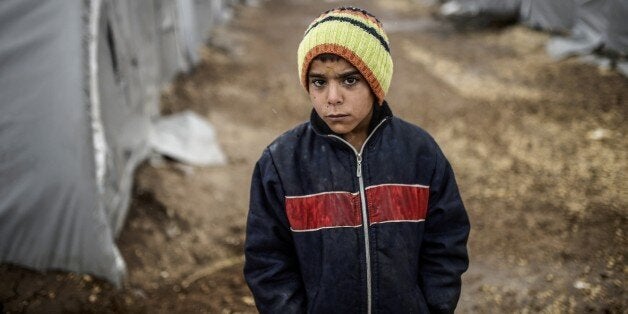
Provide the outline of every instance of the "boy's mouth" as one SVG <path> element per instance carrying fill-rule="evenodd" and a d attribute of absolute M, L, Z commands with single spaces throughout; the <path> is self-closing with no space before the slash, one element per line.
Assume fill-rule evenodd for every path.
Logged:
<path fill-rule="evenodd" d="M 329 120 L 334 121 L 341 121 L 346 119 L 346 118 L 350 116 L 347 114 L 331 114 L 326 116 Z"/>

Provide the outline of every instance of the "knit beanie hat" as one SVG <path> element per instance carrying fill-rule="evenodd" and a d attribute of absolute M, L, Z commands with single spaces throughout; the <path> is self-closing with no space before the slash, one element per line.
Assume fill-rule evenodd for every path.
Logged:
<path fill-rule="evenodd" d="M 368 83 L 379 104 L 383 103 L 391 81 L 393 70 L 393 64 L 390 52 L 388 39 L 379 20 L 365 10 L 352 7 L 341 7 L 327 11 L 319 16 L 309 25 L 299 46 L 297 55 L 299 76 L 303 86 L 308 90 L 308 80 L 307 76 L 311 61 L 320 54 L 334 54 L 343 58 L 353 65 L 362 75 Z"/>

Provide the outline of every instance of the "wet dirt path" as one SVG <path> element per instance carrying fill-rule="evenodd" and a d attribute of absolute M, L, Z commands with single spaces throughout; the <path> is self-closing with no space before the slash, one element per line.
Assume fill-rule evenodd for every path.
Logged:
<path fill-rule="evenodd" d="M 395 114 L 420 125 L 433 134 L 453 164 L 474 227 L 470 241 L 471 267 L 465 277 L 459 312 L 477 312 L 531 310 L 568 311 L 573 310 L 616 311 L 625 307 L 625 293 L 621 285 L 625 270 L 621 266 L 625 252 L 614 245 L 604 246 L 600 242 L 625 243 L 626 200 L 616 187 L 622 185 L 620 172 L 626 168 L 624 117 L 627 96 L 625 79 L 573 61 L 557 63 L 547 57 L 542 47 L 549 36 L 519 26 L 500 29 L 461 32 L 431 17 L 431 11 L 410 1 L 370 1 L 358 3 L 382 19 L 391 39 L 395 71 L 388 99 Z M 260 152 L 274 137 L 307 118 L 310 109 L 306 96 L 296 80 L 295 49 L 310 19 L 335 4 L 303 1 L 270 1 L 259 7 L 240 10 L 233 24 L 217 34 L 203 66 L 177 86 L 179 93 L 172 103 L 204 113 L 217 127 L 231 162 L 226 168 L 198 170 L 193 176 L 211 181 L 203 193 L 224 197 L 228 212 L 212 205 L 213 217 L 198 225 L 201 229 L 211 221 L 229 221 L 236 232 L 241 232 L 245 220 L 248 181 L 252 167 Z M 188 177 L 164 186 L 170 189 L 176 185 L 197 201 L 202 191 L 194 191 L 194 179 Z M 232 268 L 233 276 L 240 276 L 241 263 Z M 236 300 L 251 302 L 245 291 Z M 215 240 L 219 227 L 205 236 Z M 201 204 L 213 204 L 215 199 L 202 199 Z"/>

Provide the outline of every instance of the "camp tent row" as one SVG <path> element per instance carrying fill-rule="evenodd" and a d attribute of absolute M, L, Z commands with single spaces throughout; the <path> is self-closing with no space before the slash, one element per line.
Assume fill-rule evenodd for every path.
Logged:
<path fill-rule="evenodd" d="M 588 60 L 594 60 L 600 63 L 607 63 L 610 68 L 612 63 L 616 69 L 625 76 L 628 76 L 628 1 L 622 0 L 554 0 L 550 1 L 542 0 L 454 0 L 446 3 L 441 7 L 441 11 L 444 15 L 452 17 L 486 17 L 496 19 L 515 17 L 528 26 L 558 34 L 547 43 L 547 51 L 554 58 L 561 59 L 573 56 L 599 56 Z"/>
<path fill-rule="evenodd" d="M 233 0 L 152 0 L 134 1 L 116 0 L 56 1 L 20 0 L 16 1 L 0 1 L 0 174 L 0 262 L 15 264 L 38 270 L 58 269 L 93 274 L 119 285 L 125 273 L 125 264 L 115 244 L 115 238 L 123 226 L 129 203 L 134 170 L 150 151 L 148 140 L 152 122 L 158 115 L 159 91 L 176 73 L 187 70 L 199 60 L 198 49 L 207 39 L 210 29 L 228 16 Z"/>

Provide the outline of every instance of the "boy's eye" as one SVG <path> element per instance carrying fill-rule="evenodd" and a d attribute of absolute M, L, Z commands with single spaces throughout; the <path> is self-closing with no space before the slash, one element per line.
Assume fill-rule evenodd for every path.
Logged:
<path fill-rule="evenodd" d="M 311 85 L 312 84 L 317 87 L 321 87 L 325 85 L 325 81 L 320 79 L 314 79 L 311 81 Z"/>
<path fill-rule="evenodd" d="M 349 76 L 351 77 L 346 77 L 344 80 L 344 84 L 347 85 L 354 85 L 358 82 L 358 78 L 354 76 Z"/>

